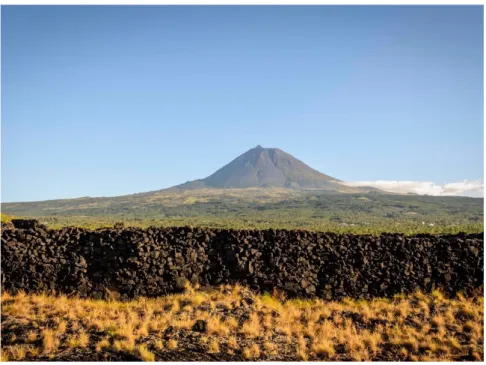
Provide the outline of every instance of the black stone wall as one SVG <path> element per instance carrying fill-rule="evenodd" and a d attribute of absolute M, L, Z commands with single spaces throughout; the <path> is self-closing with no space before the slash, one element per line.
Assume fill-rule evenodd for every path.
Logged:
<path fill-rule="evenodd" d="M 325 299 L 387 297 L 403 292 L 407 293 L 418 289 L 427 292 L 439 287 L 448 295 L 453 296 L 459 291 L 467 295 L 482 289 L 484 252 L 483 234 L 461 234 L 449 236 L 385 234 L 378 236 L 279 230 L 227 230 L 183 227 L 179 228 L 126 228 L 91 230 L 69 227 L 58 230 L 49 230 L 34 221 L 13 221 L 13 226 L 3 227 L 1 249 L 1 272 L 2 288 L 11 291 L 53 291 L 105 299 L 114 293 L 124 299 L 140 296 L 157 296 L 181 291 L 186 280 L 201 285 L 217 285 L 238 282 L 259 291 L 272 291 L 275 287 L 284 290 L 288 296 L 321 297 Z"/>

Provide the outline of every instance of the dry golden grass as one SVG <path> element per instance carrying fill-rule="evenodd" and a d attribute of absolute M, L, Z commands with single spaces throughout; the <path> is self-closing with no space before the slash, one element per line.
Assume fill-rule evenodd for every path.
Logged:
<path fill-rule="evenodd" d="M 231 349 L 237 349 L 239 347 L 238 344 L 237 338 L 233 336 L 232 336 L 228 339 L 227 344 L 227 346 Z"/>
<path fill-rule="evenodd" d="M 262 329 L 260 325 L 260 321 L 259 317 L 257 313 L 251 313 L 250 316 L 249 320 L 245 321 L 239 332 L 244 335 L 251 338 L 253 337 L 257 337 L 262 331 Z"/>
<path fill-rule="evenodd" d="M 52 352 L 57 348 L 58 344 L 58 342 L 56 338 L 55 339 L 55 334 L 53 330 L 48 328 L 45 329 L 41 331 L 42 345 L 42 350 L 47 353 Z"/>
<path fill-rule="evenodd" d="M 103 349 L 108 348 L 110 347 L 110 343 L 108 339 L 106 338 L 104 338 L 95 345 L 95 350 L 98 352 L 102 351 Z"/>
<path fill-rule="evenodd" d="M 231 327 L 231 326 L 224 322 L 218 317 L 216 316 L 212 316 L 207 320 L 207 324 L 208 332 L 211 334 L 223 336 L 227 336 L 230 332 L 232 328 Z"/>
<path fill-rule="evenodd" d="M 257 343 L 256 345 L 255 343 L 245 348 L 242 353 L 243 357 L 247 359 L 257 359 L 260 355 L 260 348 Z"/>
<path fill-rule="evenodd" d="M 155 355 L 147 349 L 145 345 L 140 345 L 137 349 L 139 355 L 142 361 L 155 361 Z"/>
<path fill-rule="evenodd" d="M 212 339 L 208 346 L 208 352 L 211 353 L 219 353 L 220 351 L 219 343 L 217 339 Z"/>
<path fill-rule="evenodd" d="M 327 359 L 331 358 L 335 354 L 335 350 L 334 345 L 332 341 L 324 337 L 323 338 L 319 338 L 317 341 L 312 344 L 310 350 L 316 354 L 316 355 L 323 356 Z"/>
<path fill-rule="evenodd" d="M 172 339 L 167 342 L 167 349 L 171 350 L 175 350 L 177 348 L 178 344 L 178 342 L 176 340 Z"/>
<path fill-rule="evenodd" d="M 105 350 L 129 353 L 145 361 L 156 361 L 160 353 L 183 350 L 189 345 L 198 346 L 203 351 L 214 354 L 236 355 L 251 360 L 293 359 L 298 360 L 413 360 L 422 361 L 481 360 L 483 356 L 483 313 L 483 297 L 447 299 L 439 290 L 429 294 L 417 293 L 388 299 L 331 301 L 294 299 L 286 300 L 282 293 L 276 292 L 272 295 L 255 295 L 238 285 L 207 290 L 187 288 L 185 293 L 152 299 L 142 298 L 129 302 L 90 300 L 60 296 L 2 294 L 2 360 L 31 360 L 50 358 L 60 352 L 75 349 L 101 353 Z M 195 321 L 203 319 L 207 324 L 207 332 L 202 334 L 192 331 Z"/>

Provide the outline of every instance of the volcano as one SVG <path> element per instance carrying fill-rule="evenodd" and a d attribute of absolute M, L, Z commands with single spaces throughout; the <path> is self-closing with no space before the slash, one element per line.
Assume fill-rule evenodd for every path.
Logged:
<path fill-rule="evenodd" d="M 342 192 L 354 192 L 360 190 L 343 185 L 341 180 L 322 173 L 310 167 L 300 160 L 278 148 L 264 148 L 258 145 L 239 156 L 206 178 L 192 181 L 169 188 L 182 190 L 204 188 L 242 189 L 247 188 L 279 188 L 328 190 Z"/>

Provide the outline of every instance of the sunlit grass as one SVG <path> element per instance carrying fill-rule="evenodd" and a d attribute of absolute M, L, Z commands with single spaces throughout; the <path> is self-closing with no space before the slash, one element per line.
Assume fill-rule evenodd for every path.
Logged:
<path fill-rule="evenodd" d="M 6 336 L 2 343 L 2 358 L 9 360 L 35 359 L 39 356 L 52 356 L 61 351 L 76 349 L 99 353 L 105 350 L 128 353 L 144 361 L 154 361 L 162 351 L 184 351 L 184 336 L 189 335 L 196 320 L 205 320 L 208 332 L 200 334 L 194 345 L 209 353 L 238 355 L 249 360 L 277 359 L 283 354 L 297 360 L 345 360 L 364 361 L 376 359 L 386 359 L 387 353 L 392 353 L 395 359 L 405 360 L 442 361 L 467 357 L 472 360 L 480 360 L 483 355 L 483 298 L 467 298 L 460 296 L 454 299 L 446 298 L 439 290 L 429 294 L 419 293 L 398 296 L 391 299 L 324 301 L 317 299 L 300 299 L 286 300 L 280 293 L 255 295 L 239 285 L 225 286 L 208 291 L 195 291 L 189 288 L 185 293 L 152 299 L 142 298 L 129 302 L 107 301 L 39 295 L 27 295 L 23 293 L 13 296 L 6 292 L 2 293 L 2 316 L 11 323 L 2 328 L 4 334 L 9 332 L 9 328 L 27 328 L 22 336 Z M 254 298 L 250 307 L 240 305 L 249 294 Z M 171 338 L 163 337 L 168 328 L 179 335 Z M 32 322 L 38 323 L 36 328 L 27 327 Z M 358 323 L 352 320 L 353 316 L 360 319 Z"/>

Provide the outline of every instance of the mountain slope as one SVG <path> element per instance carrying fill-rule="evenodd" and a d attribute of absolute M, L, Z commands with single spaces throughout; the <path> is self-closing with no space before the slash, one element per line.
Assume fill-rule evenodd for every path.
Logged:
<path fill-rule="evenodd" d="M 265 148 L 258 146 L 244 153 L 206 178 L 185 183 L 170 189 L 177 190 L 189 190 L 203 188 L 235 188 L 239 189 L 254 188 L 283 188 L 327 190 L 350 193 L 364 191 L 359 188 L 352 188 L 344 185 L 337 179 L 319 172 L 291 155 L 277 148 Z"/>
<path fill-rule="evenodd" d="M 69 214 L 74 215 L 119 214 L 144 214 L 148 212 L 152 215 L 164 212 L 165 207 L 170 207 L 189 204 L 193 202 L 213 204 L 219 205 L 223 202 L 231 202 L 236 204 L 263 203 L 274 202 L 297 197 L 311 191 L 329 194 L 350 193 L 361 193 L 374 190 L 346 186 L 339 180 L 315 170 L 286 152 L 276 148 L 265 148 L 258 146 L 244 153 L 206 178 L 188 182 L 171 188 L 129 195 L 113 197 L 66 199 L 36 202 L 12 203 L 3 203 L 2 207 L 8 213 L 26 215 L 58 215 Z"/>
<path fill-rule="evenodd" d="M 306 164 L 283 151 L 275 148 L 264 148 L 258 146 L 255 148 L 251 149 L 203 180 L 209 186 L 223 188 L 275 187 L 289 187 L 316 188 L 327 186 L 338 179 L 322 174 L 306 165 Z"/>
<path fill-rule="evenodd" d="M 421 230 L 441 226 L 447 231 L 460 225 L 467 226 L 474 225 L 474 230 L 482 230 L 483 200 L 463 197 L 438 197 L 395 195 L 372 189 L 345 186 L 340 180 L 316 171 L 284 151 L 274 148 L 263 148 L 259 146 L 244 153 L 206 178 L 189 182 L 166 189 L 123 196 L 111 197 L 68 199 L 36 202 L 2 203 L 2 212 L 16 216 L 46 217 L 44 221 L 61 225 L 72 224 L 102 224 L 119 220 L 126 220 L 138 224 L 173 224 L 213 225 L 217 227 L 304 228 L 315 230 L 341 229 L 342 225 L 353 227 L 365 232 L 371 227 L 401 230 L 406 226 Z"/>

